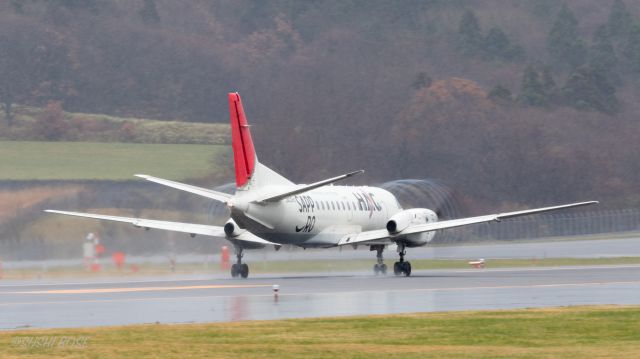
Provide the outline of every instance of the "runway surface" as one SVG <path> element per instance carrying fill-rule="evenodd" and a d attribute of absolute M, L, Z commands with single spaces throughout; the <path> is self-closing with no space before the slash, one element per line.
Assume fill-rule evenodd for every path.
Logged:
<path fill-rule="evenodd" d="M 640 265 L 621 266 L 591 266 L 583 267 L 415 271 L 411 277 L 376 277 L 369 273 L 349 273 L 325 275 L 264 275 L 244 280 L 221 277 L 180 278 L 163 280 L 59 282 L 18 281 L 0 284 L 0 329 L 77 327 L 153 323 L 223 322 L 230 321 L 437 311 L 496 309 L 594 304 L 640 304 Z M 274 298 L 273 285 L 279 285 L 279 298 Z"/>

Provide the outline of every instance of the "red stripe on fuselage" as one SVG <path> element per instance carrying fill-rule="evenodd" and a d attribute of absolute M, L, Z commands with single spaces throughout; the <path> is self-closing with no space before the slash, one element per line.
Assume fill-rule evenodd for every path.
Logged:
<path fill-rule="evenodd" d="M 236 178 L 236 183 L 237 187 L 243 187 L 253 175 L 256 159 L 254 147 L 249 128 L 243 108 L 239 93 L 229 93 L 228 95 L 232 136 L 232 146 L 234 154 L 234 159 Z"/>

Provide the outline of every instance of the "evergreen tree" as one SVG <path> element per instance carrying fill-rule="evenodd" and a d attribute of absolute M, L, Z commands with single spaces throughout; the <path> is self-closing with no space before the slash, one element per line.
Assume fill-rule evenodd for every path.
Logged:
<path fill-rule="evenodd" d="M 559 102 L 558 99 L 559 91 L 555 81 L 552 74 L 550 66 L 544 66 L 541 72 L 541 84 L 544 95 L 548 104 L 555 104 Z"/>
<path fill-rule="evenodd" d="M 614 0 L 611 10 L 609 18 L 607 23 L 607 27 L 611 36 L 618 39 L 623 39 L 628 35 L 631 30 L 633 26 L 634 22 L 633 16 L 629 13 L 623 0 Z"/>
<path fill-rule="evenodd" d="M 497 85 L 488 93 L 487 98 L 493 102 L 497 104 L 509 104 L 513 102 L 512 95 L 510 90 L 500 85 Z"/>
<path fill-rule="evenodd" d="M 482 53 L 483 43 L 484 41 L 481 29 L 477 18 L 473 11 L 467 10 L 463 15 L 459 24 L 458 37 L 458 49 L 461 54 L 468 56 L 474 56 Z"/>
<path fill-rule="evenodd" d="M 578 22 L 570 9 L 564 4 L 557 17 L 547 38 L 547 46 L 555 62 L 561 65 L 567 65 L 572 68 L 578 67 L 584 63 L 587 52 L 584 42 L 579 36 L 577 28 Z"/>
<path fill-rule="evenodd" d="M 10 0 L 9 2 L 15 12 L 19 14 L 23 14 L 24 12 L 24 0 Z"/>
<path fill-rule="evenodd" d="M 618 61 L 613 44 L 612 43 L 608 26 L 602 25 L 595 31 L 589 53 L 589 65 L 599 69 L 605 73 L 611 78 L 615 78 L 615 71 Z"/>
<path fill-rule="evenodd" d="M 140 9 L 138 13 L 141 18 L 144 22 L 148 24 L 159 23 L 160 19 L 159 15 L 157 11 L 155 0 L 144 0 L 142 9 Z"/>
<path fill-rule="evenodd" d="M 432 83 L 432 79 L 429 75 L 424 72 L 421 72 L 417 74 L 415 79 L 412 84 L 412 87 L 417 90 L 427 87 L 430 87 Z"/>
<path fill-rule="evenodd" d="M 566 104 L 573 107 L 584 110 L 594 110 L 606 113 L 615 113 L 618 109 L 618 101 L 615 94 L 615 88 L 609 81 L 605 73 L 600 69 L 589 66 L 581 66 L 571 74 L 562 90 L 564 99 Z"/>
<path fill-rule="evenodd" d="M 640 72 L 640 23 L 632 27 L 626 40 L 623 47 L 623 54 L 625 58 L 629 61 L 630 66 L 633 71 Z"/>
<path fill-rule="evenodd" d="M 524 52 L 522 47 L 513 44 L 503 31 L 499 28 L 493 26 L 489 31 L 485 40 L 483 49 L 486 55 L 489 59 L 498 58 L 510 61 L 518 60 L 522 58 Z"/>
<path fill-rule="evenodd" d="M 534 66 L 530 65 L 525 68 L 521 85 L 521 91 L 517 101 L 522 104 L 528 106 L 539 106 L 543 107 L 549 105 L 549 100 L 542 83 L 538 72 Z"/>

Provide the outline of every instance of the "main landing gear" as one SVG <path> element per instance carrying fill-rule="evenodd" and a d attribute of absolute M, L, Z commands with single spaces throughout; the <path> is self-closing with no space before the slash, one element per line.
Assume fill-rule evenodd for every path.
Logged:
<path fill-rule="evenodd" d="M 376 250 L 377 252 L 377 262 L 374 266 L 374 271 L 375 275 L 386 275 L 387 271 L 387 266 L 383 262 L 383 251 L 385 246 L 383 245 L 373 245 L 369 247 L 371 251 Z"/>
<path fill-rule="evenodd" d="M 399 262 L 394 262 L 394 274 L 397 276 L 404 275 L 408 277 L 411 273 L 411 265 L 409 261 L 404 261 L 404 257 L 406 253 L 404 244 L 398 243 L 397 248 L 400 258 Z"/>
<path fill-rule="evenodd" d="M 249 273 L 249 269 L 247 264 L 241 262 L 243 255 L 243 249 L 240 247 L 236 247 L 236 251 L 237 263 L 234 263 L 231 267 L 231 274 L 233 278 L 235 278 L 239 276 L 243 278 L 247 278 Z"/>

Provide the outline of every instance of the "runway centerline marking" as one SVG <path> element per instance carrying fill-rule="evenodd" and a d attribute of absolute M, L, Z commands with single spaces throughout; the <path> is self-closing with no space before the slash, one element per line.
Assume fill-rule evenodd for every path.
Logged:
<path fill-rule="evenodd" d="M 145 292 L 148 291 L 173 291 L 199 289 L 227 289 L 248 288 L 271 287 L 272 285 L 260 284 L 262 285 L 206 285 L 184 286 L 173 286 L 151 287 L 133 287 L 111 288 L 97 288 L 75 289 L 64 289 L 52 290 L 34 291 L 10 292 L 14 294 L 86 294 L 109 293 Z"/>

